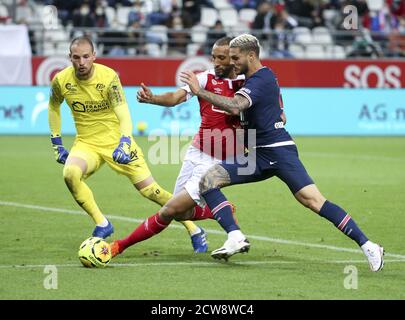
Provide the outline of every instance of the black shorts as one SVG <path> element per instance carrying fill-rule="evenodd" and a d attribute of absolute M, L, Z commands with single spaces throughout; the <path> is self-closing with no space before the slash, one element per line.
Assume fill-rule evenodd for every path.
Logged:
<path fill-rule="evenodd" d="M 252 151 L 254 152 L 249 152 L 248 156 L 242 159 L 244 161 L 224 161 L 221 164 L 230 175 L 231 185 L 247 183 L 261 181 L 276 176 L 286 183 L 290 190 L 294 194 L 301 189 L 306 186 L 314 183 L 301 162 L 298 155 L 298 151 L 295 145 L 290 145 L 286 146 L 257 148 Z"/>

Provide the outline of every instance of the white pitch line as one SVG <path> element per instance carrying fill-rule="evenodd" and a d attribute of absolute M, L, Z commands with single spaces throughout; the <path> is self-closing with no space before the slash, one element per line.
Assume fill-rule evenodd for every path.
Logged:
<path fill-rule="evenodd" d="M 323 249 L 331 250 L 341 252 L 347 252 L 359 254 L 364 254 L 360 249 L 354 249 L 318 244 L 296 241 L 268 237 L 264 236 L 250 235 L 246 235 L 247 238 L 257 240 L 290 245 L 300 246 Z M 55 212 L 78 215 L 87 215 L 83 212 L 78 210 L 63 209 L 59 208 L 48 207 L 18 203 L 14 202 L 0 201 L 0 206 L 6 206 L 17 207 L 42 211 Z M 144 221 L 144 219 L 139 219 L 120 216 L 114 215 L 105 215 L 111 219 L 132 222 L 140 223 Z M 401 259 L 405 259 L 405 255 L 385 252 L 385 256 L 395 258 Z M 210 229 L 206 229 L 207 232 L 211 234 L 217 234 L 224 235 L 224 232 L 222 231 Z M 182 229 L 185 227 L 181 226 L 172 224 L 168 227 Z"/>
<path fill-rule="evenodd" d="M 205 266 L 210 266 L 214 267 L 220 265 L 226 266 L 227 265 L 261 265 L 294 264 L 301 264 L 301 261 L 283 261 L 279 260 L 269 261 L 240 261 L 220 262 L 212 260 L 212 262 L 165 262 L 143 263 L 111 263 L 107 266 L 118 267 L 132 267 L 175 266 L 173 267 L 182 266 L 188 266 L 192 267 Z M 26 265 L 0 265 L 0 269 L 16 268 L 20 269 L 29 268 L 44 268 L 51 265 L 60 268 L 83 268 L 81 264 L 77 263 L 78 264 L 42 264 L 32 265 L 34 264 Z M 366 260 L 334 260 L 330 261 L 320 260 L 311 260 L 306 262 L 306 264 L 316 263 L 317 264 L 362 264 L 366 263 Z M 405 263 L 405 260 L 385 260 L 386 263 Z"/>

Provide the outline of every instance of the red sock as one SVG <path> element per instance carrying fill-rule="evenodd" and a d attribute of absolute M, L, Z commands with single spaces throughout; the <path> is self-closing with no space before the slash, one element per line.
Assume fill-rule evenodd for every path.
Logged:
<path fill-rule="evenodd" d="M 196 205 L 194 208 L 194 212 L 193 216 L 191 220 L 201 220 L 210 219 L 214 219 L 214 218 L 209 207 L 206 204 L 204 208 L 199 207 L 201 206 Z"/>
<path fill-rule="evenodd" d="M 146 220 L 140 225 L 127 237 L 121 240 L 117 240 L 119 245 L 119 249 L 120 253 L 130 246 L 136 243 L 147 239 L 159 233 L 166 228 L 170 224 L 165 222 L 160 218 L 157 212 L 156 214 L 150 217 Z"/>

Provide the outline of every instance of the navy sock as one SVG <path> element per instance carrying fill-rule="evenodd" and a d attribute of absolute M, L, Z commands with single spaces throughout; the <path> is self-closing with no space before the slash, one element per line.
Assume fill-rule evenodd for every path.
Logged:
<path fill-rule="evenodd" d="M 203 199 L 204 198 L 214 217 L 226 232 L 228 233 L 232 231 L 240 229 L 235 220 L 233 216 L 232 211 L 231 204 L 227 200 L 223 193 L 217 188 L 208 191 L 202 194 Z"/>
<path fill-rule="evenodd" d="M 369 240 L 363 233 L 349 214 L 346 213 L 343 209 L 336 205 L 328 201 L 326 201 L 319 212 L 320 216 L 325 218 L 331 222 L 340 230 L 346 235 L 356 242 L 360 247 Z"/>

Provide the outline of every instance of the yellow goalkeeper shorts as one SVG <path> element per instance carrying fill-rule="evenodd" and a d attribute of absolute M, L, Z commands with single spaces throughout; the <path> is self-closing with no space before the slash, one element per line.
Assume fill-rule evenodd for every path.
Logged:
<path fill-rule="evenodd" d="M 119 164 L 113 161 L 112 154 L 119 143 L 109 146 L 98 147 L 92 144 L 88 144 L 80 139 L 76 139 L 70 151 L 69 157 L 77 157 L 86 161 L 88 169 L 84 176 L 85 179 L 98 170 L 105 162 L 117 173 L 127 176 L 133 184 L 139 183 L 149 177 L 151 173 L 145 160 L 142 151 L 131 136 L 131 162 L 127 164 Z"/>

